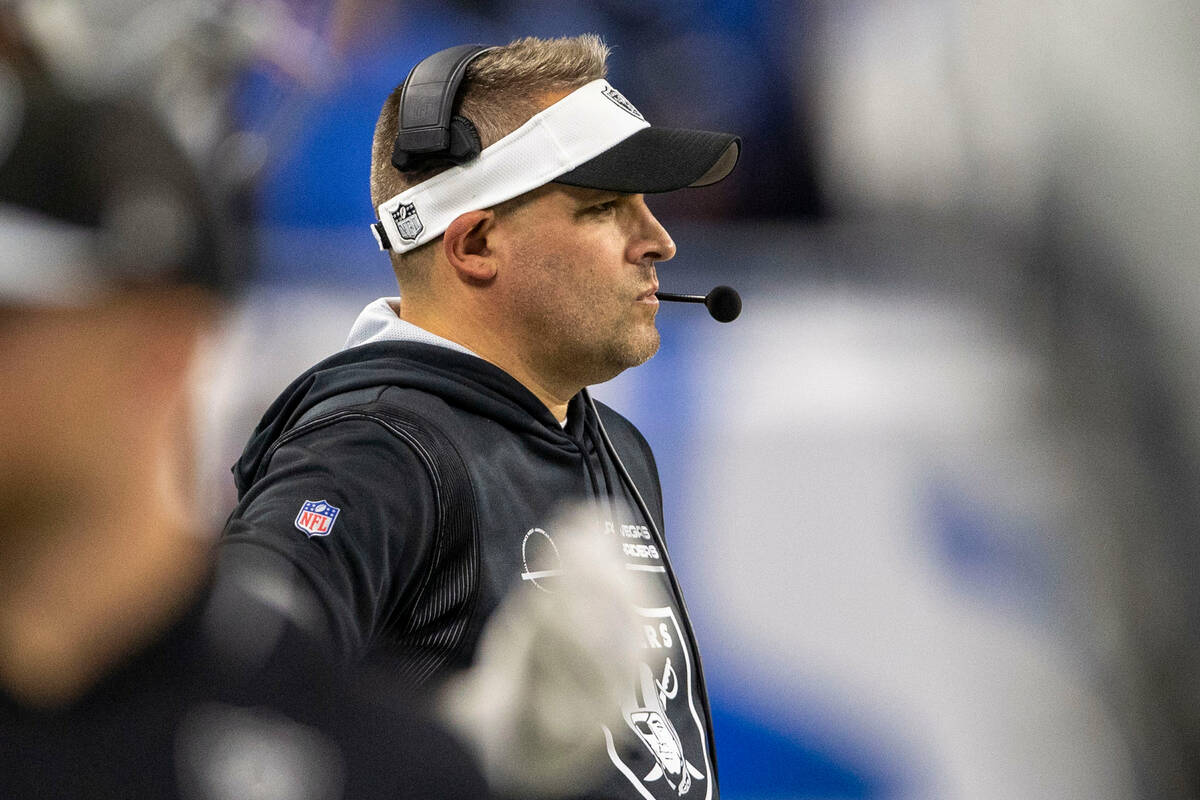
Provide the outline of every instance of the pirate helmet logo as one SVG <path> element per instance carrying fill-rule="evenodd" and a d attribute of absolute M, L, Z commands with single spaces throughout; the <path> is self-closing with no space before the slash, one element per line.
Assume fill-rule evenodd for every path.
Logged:
<path fill-rule="evenodd" d="M 655 766 L 642 778 L 647 784 L 662 779 L 682 798 L 691 789 L 693 780 L 703 780 L 705 775 L 686 759 L 680 738 L 664 709 L 666 701 L 674 698 L 678 691 L 679 682 L 669 658 L 665 661 L 662 679 L 656 680 L 647 664 L 639 664 L 641 705 L 623 710 L 626 722 L 655 758 Z"/>

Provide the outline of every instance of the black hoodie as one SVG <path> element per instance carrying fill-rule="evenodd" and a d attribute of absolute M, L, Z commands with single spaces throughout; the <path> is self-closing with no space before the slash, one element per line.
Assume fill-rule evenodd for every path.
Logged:
<path fill-rule="evenodd" d="M 482 627 L 508 591 L 553 591 L 558 575 L 553 523 L 564 502 L 589 501 L 598 504 L 608 534 L 637 583 L 644 649 L 638 675 L 631 676 L 624 731 L 597 727 L 596 750 L 612 764 L 608 780 L 592 796 L 717 798 L 711 725 L 698 654 L 681 597 L 657 531 L 662 531 L 661 491 L 650 447 L 629 421 L 582 393 L 571 400 L 565 427 L 526 388 L 502 370 L 475 356 L 420 342 L 379 341 L 344 350 L 301 375 L 271 404 L 234 469 L 240 501 L 222 539 L 222 564 L 263 558 L 266 552 L 287 560 L 310 582 L 331 642 L 345 657 L 362 658 L 385 650 L 402 664 L 399 680 L 416 685 L 471 664 Z M 606 431 L 616 454 L 603 443 Z M 630 482 L 644 499 L 638 504 Z"/>

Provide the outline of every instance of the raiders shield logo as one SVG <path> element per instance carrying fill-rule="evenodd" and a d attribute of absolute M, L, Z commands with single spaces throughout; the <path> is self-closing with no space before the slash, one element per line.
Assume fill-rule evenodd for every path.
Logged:
<path fill-rule="evenodd" d="M 644 650 L 630 693 L 621 708 L 626 730 L 618 731 L 603 727 L 610 760 L 643 797 L 649 800 L 663 800 L 679 798 L 710 800 L 714 791 L 708 778 L 709 758 L 706 729 L 693 702 L 693 670 L 687 645 L 672 609 L 638 609 L 643 620 Z M 635 768 L 635 764 L 650 764 L 650 768 Z"/>
<path fill-rule="evenodd" d="M 623 110 L 635 117 L 639 119 L 644 120 L 643 116 L 630 101 L 627 100 L 621 93 L 609 85 L 602 90 L 603 95 Z"/>
<path fill-rule="evenodd" d="M 424 227 L 413 203 L 400 205 L 392 214 L 401 238 L 407 241 L 415 241 L 423 231 Z"/>

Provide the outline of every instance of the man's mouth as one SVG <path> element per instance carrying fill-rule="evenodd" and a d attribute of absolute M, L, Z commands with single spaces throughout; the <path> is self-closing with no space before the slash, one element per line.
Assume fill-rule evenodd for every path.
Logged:
<path fill-rule="evenodd" d="M 637 302 L 642 302 L 653 305 L 657 305 L 659 301 L 655 295 L 660 286 L 656 283 L 636 298 Z"/>

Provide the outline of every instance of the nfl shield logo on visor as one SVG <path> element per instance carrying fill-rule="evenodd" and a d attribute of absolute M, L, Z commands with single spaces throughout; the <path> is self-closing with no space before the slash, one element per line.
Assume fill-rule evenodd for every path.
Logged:
<path fill-rule="evenodd" d="M 424 226 L 412 203 L 400 205 L 392 214 L 401 238 L 407 241 L 415 241 L 424 230 Z"/>
<path fill-rule="evenodd" d="M 329 504 L 324 500 L 304 502 L 295 520 L 295 527 L 304 532 L 308 537 L 325 536 L 330 533 L 339 513 L 340 509 Z"/>

